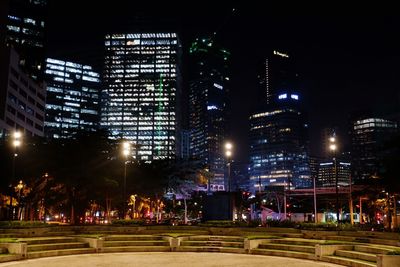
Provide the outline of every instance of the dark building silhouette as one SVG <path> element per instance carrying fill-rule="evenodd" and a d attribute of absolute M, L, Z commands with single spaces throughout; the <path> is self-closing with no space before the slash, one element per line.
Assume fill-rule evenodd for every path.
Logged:
<path fill-rule="evenodd" d="M 40 82 L 43 81 L 44 76 L 45 58 L 45 32 L 47 12 L 47 0 L 5 0 L 3 6 L 7 11 L 6 34 L 5 39 L 6 43 L 13 46 L 21 57 L 19 63 L 21 67 L 31 78 Z"/>
<path fill-rule="evenodd" d="M 395 134 L 399 132 L 399 123 L 393 120 L 389 120 L 382 116 L 371 116 L 366 115 L 360 116 L 352 120 L 350 133 L 351 137 L 351 151 L 353 176 L 355 183 L 361 183 L 366 182 L 370 179 L 377 178 L 382 170 L 382 167 L 385 150 L 385 143 L 391 139 Z"/>
<path fill-rule="evenodd" d="M 189 118 L 190 140 L 190 151 L 191 157 L 199 159 L 203 162 L 208 170 L 213 174 L 213 178 L 209 181 L 210 191 L 225 190 L 226 183 L 224 175 L 225 162 L 224 151 L 224 144 L 226 140 L 227 95 L 229 91 L 229 65 L 230 53 L 216 43 L 211 39 L 206 38 L 202 39 L 196 39 L 191 45 L 189 53 L 190 64 L 189 83 Z"/>

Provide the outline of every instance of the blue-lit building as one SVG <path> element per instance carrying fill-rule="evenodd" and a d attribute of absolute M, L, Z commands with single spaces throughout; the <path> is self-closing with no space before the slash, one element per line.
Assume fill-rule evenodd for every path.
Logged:
<path fill-rule="evenodd" d="M 108 130 L 110 139 L 126 139 L 136 144 L 135 155 L 137 160 L 149 161 L 170 158 L 175 158 L 179 150 L 178 141 L 180 137 L 179 103 L 180 95 L 180 68 L 181 46 L 176 33 L 152 33 L 131 33 L 111 34 L 105 35 L 105 57 L 103 79 L 101 118 L 101 127 Z"/>
<path fill-rule="evenodd" d="M 227 177 L 225 177 L 225 171 L 224 144 L 226 140 L 227 95 L 229 91 L 229 65 L 230 53 L 223 48 L 217 45 L 212 39 L 205 38 L 203 39 L 197 39 L 191 44 L 190 51 L 190 59 L 191 67 L 189 75 L 189 84 L 190 88 L 189 97 L 189 118 L 190 140 L 190 154 L 192 158 L 200 159 L 213 176 L 209 183 L 209 189 L 212 191 L 220 191 L 225 190 L 227 183 Z"/>
<path fill-rule="evenodd" d="M 100 88 L 100 75 L 93 70 L 91 66 L 51 58 L 47 58 L 46 62 L 45 79 L 47 83 L 46 118 L 45 119 L 45 135 L 49 138 L 73 138 L 79 131 L 96 131 L 99 126 Z"/>
<path fill-rule="evenodd" d="M 288 92 L 278 95 L 277 103 L 264 111 L 253 113 L 250 117 L 250 166 L 249 170 L 250 186 L 250 191 L 263 191 L 269 186 L 282 186 L 286 188 L 305 188 L 311 186 L 312 182 L 308 161 L 307 150 L 307 125 L 304 113 L 301 111 L 299 103 L 301 100 L 298 94 Z"/>

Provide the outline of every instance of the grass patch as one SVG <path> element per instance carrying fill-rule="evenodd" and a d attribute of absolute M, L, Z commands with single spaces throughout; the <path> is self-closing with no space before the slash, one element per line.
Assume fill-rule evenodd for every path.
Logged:
<path fill-rule="evenodd" d="M 89 238 L 96 238 L 98 239 L 105 236 L 104 234 L 80 234 L 78 235 L 74 235 L 74 237 L 78 237 Z"/>
<path fill-rule="evenodd" d="M 0 238 L 0 243 L 17 243 L 19 242 L 17 238 Z"/>
<path fill-rule="evenodd" d="M 177 237 L 192 236 L 197 234 L 189 233 L 162 233 L 160 234 L 156 234 L 156 236 L 165 236 L 177 238 Z"/>
<path fill-rule="evenodd" d="M 272 236 L 268 235 L 248 235 L 244 236 L 244 237 L 250 240 L 259 239 L 279 239 L 283 237 Z"/>

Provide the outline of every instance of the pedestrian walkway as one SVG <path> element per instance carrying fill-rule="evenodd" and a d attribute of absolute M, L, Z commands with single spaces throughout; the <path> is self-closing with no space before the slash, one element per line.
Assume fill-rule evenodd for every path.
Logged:
<path fill-rule="evenodd" d="M 248 255 L 221 253 L 187 253 L 175 252 L 171 253 L 155 252 L 145 253 L 116 253 L 94 254 L 54 257 L 11 262 L 0 264 L 0 267 L 10 266 L 15 267 L 41 267 L 45 266 L 58 267 L 85 267 L 89 266 L 96 267 L 116 267 L 120 266 L 131 267 L 141 266 L 142 267 L 152 267 L 156 266 L 171 267 L 207 267 L 211 266 L 216 267 L 244 267 L 261 266 L 266 267 L 270 266 L 301 267 L 339 267 L 340 265 L 313 261 L 279 257 L 269 256 Z"/>

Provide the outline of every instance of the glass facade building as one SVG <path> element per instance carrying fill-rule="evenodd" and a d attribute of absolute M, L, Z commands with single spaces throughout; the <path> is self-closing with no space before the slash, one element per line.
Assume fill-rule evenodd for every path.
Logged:
<path fill-rule="evenodd" d="M 46 64 L 45 79 L 47 83 L 47 99 L 46 104 L 45 135 L 49 138 L 72 138 L 76 135 L 78 131 L 94 131 L 98 129 L 99 122 L 100 86 L 100 77 L 99 73 L 93 71 L 91 66 L 49 58 L 46 58 Z"/>
<path fill-rule="evenodd" d="M 7 8 L 6 43 L 12 44 L 20 56 L 20 61 L 19 63 L 24 71 L 32 78 L 40 82 L 43 81 L 45 54 L 45 24 L 47 9 L 47 0 L 5 0 L 5 8 Z"/>
<path fill-rule="evenodd" d="M 227 103 L 227 97 L 229 85 L 229 70 L 228 66 L 230 57 L 230 53 L 216 44 L 210 39 L 205 38 L 203 39 L 197 39 L 191 44 L 190 53 L 191 70 L 189 76 L 189 84 L 190 88 L 189 97 L 189 117 L 190 139 L 190 153 L 192 158 L 200 159 L 213 176 L 209 182 L 210 190 L 215 191 L 225 190 L 227 183 L 227 178 L 225 174 L 224 142 L 226 142 L 226 125 Z"/>
<path fill-rule="evenodd" d="M 334 161 L 326 161 L 319 164 L 318 174 L 318 178 L 316 182 L 317 187 L 334 187 L 335 189 L 336 183 L 336 179 Z M 338 160 L 336 168 L 337 166 L 338 186 L 347 186 L 350 184 L 351 174 L 351 163 Z"/>
<path fill-rule="evenodd" d="M 250 189 L 252 192 L 263 191 L 269 186 L 281 186 L 287 188 L 305 188 L 310 187 L 312 183 L 307 154 L 307 125 L 305 122 L 305 117 L 298 104 L 299 98 L 298 94 L 286 93 L 277 97 L 280 103 L 262 112 L 256 112 L 250 116 L 250 166 L 249 170 L 250 184 Z"/>
<path fill-rule="evenodd" d="M 105 59 L 103 81 L 101 116 L 101 126 L 109 131 L 109 137 L 113 139 L 123 138 L 136 144 L 137 148 L 135 151 L 137 160 L 149 161 L 175 157 L 177 153 L 177 141 L 179 137 L 178 102 L 180 95 L 180 71 L 179 73 L 181 47 L 176 33 L 129 33 L 125 34 L 111 34 L 105 36 Z"/>
<path fill-rule="evenodd" d="M 361 182 L 378 176 L 382 167 L 383 149 L 386 141 L 387 141 L 395 134 L 399 132 L 399 126 L 397 122 L 380 117 L 365 116 L 354 120 L 353 119 L 351 131 L 352 147 L 351 151 L 352 159 L 354 182 Z"/>

